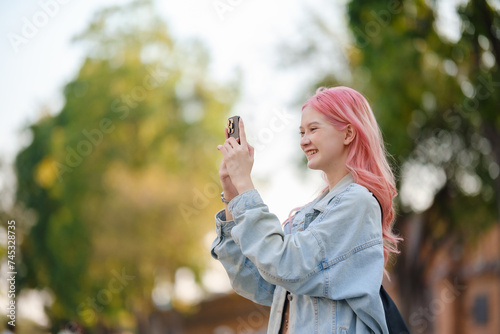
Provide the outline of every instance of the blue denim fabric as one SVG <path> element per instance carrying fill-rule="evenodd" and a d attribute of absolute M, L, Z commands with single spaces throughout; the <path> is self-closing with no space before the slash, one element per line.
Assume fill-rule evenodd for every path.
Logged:
<path fill-rule="evenodd" d="M 216 214 L 217 237 L 212 246 L 212 256 L 220 261 L 227 272 L 234 290 L 242 296 L 260 304 L 271 306 L 268 334 L 279 333 L 286 291 L 291 292 L 289 333 L 307 334 L 318 333 L 388 333 L 382 301 L 379 295 L 384 263 L 380 207 L 377 201 L 367 189 L 353 182 L 352 176 L 348 174 L 330 191 L 325 191 L 315 200 L 302 208 L 284 228 L 276 216 L 268 211 L 257 190 L 250 190 L 235 197 L 228 205 L 234 219 L 226 222 L 224 209 Z"/>

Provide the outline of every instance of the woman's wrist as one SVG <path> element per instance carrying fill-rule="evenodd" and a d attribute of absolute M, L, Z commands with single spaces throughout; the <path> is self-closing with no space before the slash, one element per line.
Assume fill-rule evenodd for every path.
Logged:
<path fill-rule="evenodd" d="M 228 207 L 228 204 L 225 204 L 225 215 L 226 221 L 230 221 L 233 220 L 233 217 Z"/>
<path fill-rule="evenodd" d="M 236 188 L 239 194 L 241 194 L 244 192 L 255 189 L 255 188 L 251 179 L 250 177 L 249 179 L 243 180 L 237 184 L 235 184 L 235 188 Z"/>
<path fill-rule="evenodd" d="M 228 192 L 227 192 L 224 190 L 221 194 L 221 199 L 223 203 L 228 204 L 232 199 L 238 195 L 238 193 L 232 194 L 234 193 Z"/>

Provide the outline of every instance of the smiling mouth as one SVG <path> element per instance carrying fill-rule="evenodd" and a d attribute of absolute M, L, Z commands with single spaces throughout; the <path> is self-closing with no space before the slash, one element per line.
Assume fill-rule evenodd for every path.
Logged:
<path fill-rule="evenodd" d="M 311 150 L 306 152 L 306 156 L 309 157 L 318 152 L 318 150 Z"/>

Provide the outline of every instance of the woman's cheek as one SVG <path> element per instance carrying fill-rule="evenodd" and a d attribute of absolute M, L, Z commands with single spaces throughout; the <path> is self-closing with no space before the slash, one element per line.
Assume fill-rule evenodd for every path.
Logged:
<path fill-rule="evenodd" d="M 310 136 L 310 139 L 313 144 L 316 144 L 317 141 L 319 141 L 318 138 L 319 137 L 315 131 L 314 134 L 313 132 Z"/>

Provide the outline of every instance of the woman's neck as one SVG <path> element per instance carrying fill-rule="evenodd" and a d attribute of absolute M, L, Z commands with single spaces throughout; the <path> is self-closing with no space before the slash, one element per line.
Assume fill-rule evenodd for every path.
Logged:
<path fill-rule="evenodd" d="M 349 172 L 347 169 L 343 169 L 343 170 L 332 172 L 328 174 L 325 173 L 327 179 L 329 191 L 331 191 L 340 180 L 346 176 Z"/>

